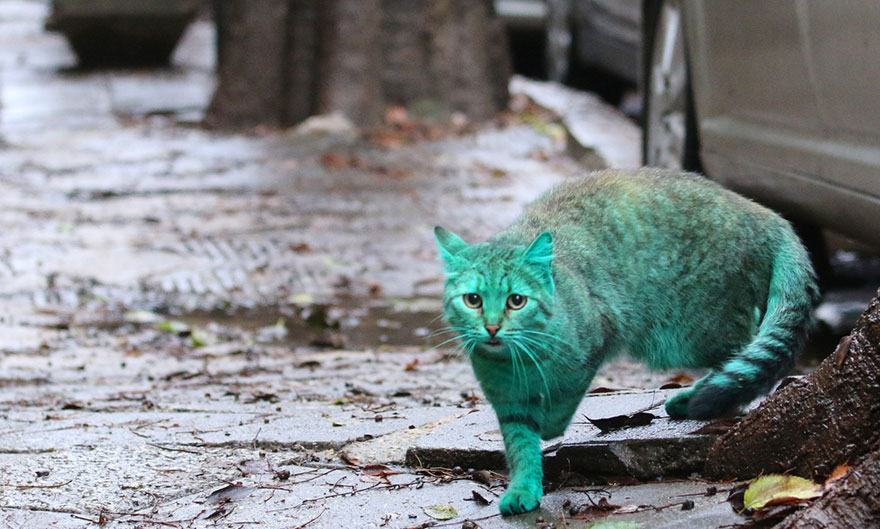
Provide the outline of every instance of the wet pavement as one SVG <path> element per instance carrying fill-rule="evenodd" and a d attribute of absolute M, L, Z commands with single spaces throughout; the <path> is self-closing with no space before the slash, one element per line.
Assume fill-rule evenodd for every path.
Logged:
<path fill-rule="evenodd" d="M 48 4 L 34 0 L 7 0 L 0 4 L 0 475 L 0 522 L 7 527 L 454 527 L 586 527 L 593 518 L 648 522 L 644 527 L 711 527 L 739 521 L 722 494 L 706 494 L 708 485 L 692 477 L 713 434 L 695 433 L 701 422 L 668 420 L 661 403 L 676 384 L 686 383 L 699 373 L 650 373 L 623 360 L 603 368 L 564 438 L 544 445 L 550 490 L 540 511 L 504 521 L 497 514 L 497 498 L 504 486 L 501 434 L 468 366 L 438 333 L 442 279 L 430 227 L 441 224 L 475 241 L 509 224 L 525 204 L 551 185 L 592 166 L 637 164 L 637 127 L 592 97 L 519 79 L 512 86 L 549 108 L 570 109 L 578 116 L 559 119 L 517 95 L 511 112 L 493 123 L 423 126 L 401 118 L 365 135 L 333 119 L 286 131 L 212 132 L 197 126 L 214 87 L 212 27 L 203 19 L 191 26 L 167 70 L 79 71 L 63 38 L 41 31 Z M 637 412 L 649 416 L 641 426 L 605 432 L 601 420 Z"/>

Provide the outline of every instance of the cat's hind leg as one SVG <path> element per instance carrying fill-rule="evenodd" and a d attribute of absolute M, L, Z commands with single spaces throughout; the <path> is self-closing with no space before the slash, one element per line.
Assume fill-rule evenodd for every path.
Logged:
<path fill-rule="evenodd" d="M 735 411 L 771 388 L 794 364 L 794 358 L 802 348 L 812 321 L 812 308 L 818 300 L 819 292 L 814 280 L 814 275 L 806 251 L 789 229 L 787 239 L 781 244 L 774 261 L 765 311 L 755 337 L 740 350 L 732 355 L 717 368 L 695 384 L 689 397 L 682 397 L 671 403 L 672 410 L 678 412 L 681 404 L 687 398 L 687 416 L 696 419 L 709 419 Z"/>
<path fill-rule="evenodd" d="M 690 401 L 694 393 L 694 388 L 683 390 L 669 398 L 665 404 L 666 411 L 670 417 L 677 419 L 687 418 L 688 414 L 688 410 Z"/>

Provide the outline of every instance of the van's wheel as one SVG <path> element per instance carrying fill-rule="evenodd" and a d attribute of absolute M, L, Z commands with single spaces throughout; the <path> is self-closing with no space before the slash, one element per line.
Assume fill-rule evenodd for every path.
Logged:
<path fill-rule="evenodd" d="M 696 171 L 700 170 L 698 137 L 686 51 L 684 24 L 680 0 L 647 0 L 643 6 L 643 135 L 642 152 L 644 165 Z"/>

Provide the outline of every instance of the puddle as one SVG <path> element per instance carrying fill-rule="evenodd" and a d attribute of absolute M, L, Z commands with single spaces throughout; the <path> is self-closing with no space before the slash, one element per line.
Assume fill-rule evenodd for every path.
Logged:
<path fill-rule="evenodd" d="M 450 337 L 445 334 L 437 334 L 445 325 L 440 317 L 441 309 L 438 301 L 425 299 L 403 300 L 348 299 L 336 302 L 299 305 L 290 304 L 224 311 L 196 311 L 175 315 L 138 311 L 112 315 L 102 322 L 102 327 L 120 327 L 126 325 L 152 326 L 170 332 L 193 336 L 195 341 L 249 338 L 258 343 L 304 347 L 343 349 L 366 349 L 387 346 L 435 347 Z"/>

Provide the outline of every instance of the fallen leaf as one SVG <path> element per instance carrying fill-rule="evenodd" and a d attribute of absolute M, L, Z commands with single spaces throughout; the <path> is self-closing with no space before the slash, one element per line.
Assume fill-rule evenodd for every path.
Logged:
<path fill-rule="evenodd" d="M 340 453 L 340 458 L 346 463 L 350 465 L 356 466 L 360 466 L 360 459 L 356 457 L 350 455 L 345 452 Z"/>
<path fill-rule="evenodd" d="M 315 302 L 314 296 L 308 293 L 298 293 L 292 295 L 288 297 L 288 302 L 298 305 L 309 305 Z"/>
<path fill-rule="evenodd" d="M 237 483 L 235 484 L 230 484 L 219 489 L 215 490 L 208 495 L 207 500 L 213 503 L 230 501 L 244 498 L 250 495 L 256 489 L 253 487 L 245 487 Z"/>
<path fill-rule="evenodd" d="M 693 377 L 690 376 L 684 373 L 677 373 L 671 377 L 666 380 L 667 383 L 676 383 L 684 385 L 684 384 L 688 384 L 694 381 Z"/>
<path fill-rule="evenodd" d="M 613 512 L 617 514 L 620 510 L 630 506 L 623 507 L 616 505 L 610 503 L 606 497 L 602 497 L 595 503 L 583 504 L 576 508 L 574 513 L 570 515 L 570 519 L 577 520 L 589 520 L 606 516 Z"/>
<path fill-rule="evenodd" d="M 821 486 L 809 480 L 796 476 L 789 476 L 772 474 L 755 479 L 745 491 L 743 499 L 745 508 L 760 509 L 769 505 L 782 505 L 802 503 L 822 495 Z"/>
<path fill-rule="evenodd" d="M 451 519 L 458 515 L 458 514 L 455 508 L 449 505 L 432 505 L 434 506 L 422 507 L 422 508 L 426 515 L 437 520 L 441 520 L 442 521 Z"/>
<path fill-rule="evenodd" d="M 321 362 L 316 360 L 307 360 L 294 365 L 298 368 L 308 368 L 313 370 L 321 366 Z"/>
<path fill-rule="evenodd" d="M 411 362 L 407 364 L 406 365 L 404 369 L 406 371 L 411 371 L 415 370 L 419 362 L 418 357 Z"/>
<path fill-rule="evenodd" d="M 618 389 L 616 389 L 605 387 L 600 386 L 592 389 L 587 393 L 593 394 L 608 393 L 621 391 Z"/>
<path fill-rule="evenodd" d="M 196 329 L 191 332 L 190 336 L 191 342 L 194 347 L 202 347 L 209 344 L 215 343 L 218 339 L 214 335 L 205 331 L 198 329 Z"/>
<path fill-rule="evenodd" d="M 300 243 L 292 244 L 289 246 L 292 251 L 296 253 L 310 253 L 312 250 L 309 244 L 305 242 L 298 242 Z"/>
<path fill-rule="evenodd" d="M 852 467 L 848 465 L 838 465 L 832 472 L 831 474 L 825 482 L 826 487 L 831 483 L 840 479 L 846 475 Z"/>
<path fill-rule="evenodd" d="M 158 329 L 167 332 L 180 335 L 186 334 L 190 331 L 190 327 L 185 323 L 181 321 L 177 320 L 166 320 L 158 323 Z"/>
<path fill-rule="evenodd" d="M 836 364 L 837 367 L 841 367 L 847 356 L 849 351 L 850 344 L 853 336 L 849 335 L 841 339 L 834 353 Z"/>
<path fill-rule="evenodd" d="M 325 167 L 331 169 L 353 168 L 362 167 L 363 163 L 359 158 L 350 155 L 334 152 L 325 152 L 321 157 L 321 164 Z"/>
<path fill-rule="evenodd" d="M 744 502 L 744 493 L 748 486 L 748 482 L 731 488 L 726 501 L 730 503 L 734 512 L 739 513 L 745 509 Z"/>
<path fill-rule="evenodd" d="M 489 505 L 492 500 L 486 498 L 475 490 L 472 490 L 472 500 L 476 503 L 482 505 Z"/>
<path fill-rule="evenodd" d="M 134 310 L 125 313 L 124 318 L 125 321 L 131 323 L 156 323 L 162 320 L 162 316 L 153 312 L 144 310 Z"/>
<path fill-rule="evenodd" d="M 259 390 L 257 390 L 252 393 L 252 397 L 244 402 L 248 403 L 252 403 L 260 401 L 264 401 L 272 403 L 276 403 L 280 401 L 280 398 L 276 394 Z"/>
<path fill-rule="evenodd" d="M 604 433 L 621 429 L 647 425 L 651 423 L 657 417 L 652 414 L 644 412 L 639 412 L 632 415 L 621 415 L 608 418 L 598 419 L 592 419 L 585 416 L 586 420 L 595 426 L 600 429 L 601 433 Z"/>
<path fill-rule="evenodd" d="M 369 476 L 381 478 L 387 480 L 387 477 L 394 475 L 401 474 L 402 472 L 394 470 L 385 465 L 379 464 L 374 464 L 370 465 L 366 465 L 362 467 L 363 474 Z"/>

